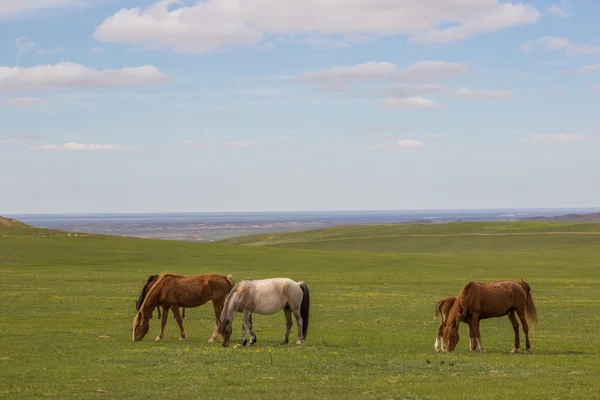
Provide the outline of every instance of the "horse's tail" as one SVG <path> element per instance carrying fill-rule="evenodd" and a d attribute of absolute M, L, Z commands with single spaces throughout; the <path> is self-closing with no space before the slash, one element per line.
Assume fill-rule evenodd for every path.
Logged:
<path fill-rule="evenodd" d="M 232 290 L 235 285 L 235 283 L 231 274 L 228 274 L 225 279 L 226 279 L 227 283 L 228 283 L 229 287 L 228 293 Z"/>
<path fill-rule="evenodd" d="M 534 301 L 531 294 L 531 288 L 529 284 L 521 278 L 519 284 L 522 286 L 526 293 L 526 305 L 525 310 L 526 318 L 531 330 L 535 330 L 535 327 L 537 323 L 537 312 Z"/>
<path fill-rule="evenodd" d="M 300 314 L 303 322 L 302 327 L 303 337 L 306 338 L 309 322 L 309 315 L 310 299 L 309 290 L 307 286 L 304 281 L 300 281 L 299 285 L 303 292 L 303 296 L 300 309 Z"/>
<path fill-rule="evenodd" d="M 442 307 L 445 301 L 445 299 L 441 299 L 436 302 L 434 308 L 434 322 L 436 318 L 441 315 L 443 321 Z"/>

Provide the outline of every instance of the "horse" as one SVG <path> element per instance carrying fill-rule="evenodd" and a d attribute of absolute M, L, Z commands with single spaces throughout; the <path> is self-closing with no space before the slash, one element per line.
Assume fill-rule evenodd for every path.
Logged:
<path fill-rule="evenodd" d="M 150 275 L 142 290 L 138 299 L 136 302 L 136 313 L 140 308 L 142 303 L 145 298 L 148 291 L 154 284 L 160 275 Z M 158 320 L 161 316 L 160 306 L 156 307 L 158 314 Z M 182 319 L 185 319 L 185 306 L 182 309 Z M 152 312 L 150 315 L 150 319 L 154 318 L 153 317 Z"/>
<path fill-rule="evenodd" d="M 165 273 L 160 276 L 148 291 L 142 303 L 133 320 L 133 329 L 132 340 L 137 341 L 142 340 L 149 330 L 149 318 L 153 309 L 161 305 L 163 309 L 160 333 L 155 340 L 160 342 L 164 337 L 164 330 L 168 316 L 168 310 L 171 309 L 180 329 L 180 341 L 187 337 L 179 311 L 180 306 L 191 308 L 201 306 L 210 300 L 212 301 L 215 314 L 215 328 L 208 342 L 214 342 L 218 335 L 217 330 L 223 306 L 228 295 L 235 284 L 231 275 L 208 274 L 191 276 L 186 276 L 177 274 Z"/>
<path fill-rule="evenodd" d="M 533 331 L 537 322 L 537 311 L 531 293 L 531 286 L 521 278 L 519 283 L 508 280 L 502 280 L 490 282 L 479 282 L 471 281 L 464 285 L 451 308 L 444 324 L 443 340 L 447 346 L 448 352 L 452 352 L 459 340 L 458 327 L 463 318 L 467 320 L 469 325 L 469 333 L 471 340 L 471 351 L 485 351 L 482 345 L 479 327 L 480 320 L 507 315 L 512 324 L 515 335 L 515 342 L 510 353 L 516 353 L 520 347 L 519 326 L 515 314 L 519 317 L 526 340 L 526 353 L 530 353 L 529 326 Z"/>
<path fill-rule="evenodd" d="M 305 340 L 308 328 L 310 300 L 308 288 L 304 281 L 297 282 L 288 278 L 276 278 L 257 280 L 246 278 L 236 285 L 227 298 L 219 324 L 218 331 L 223 337 L 223 347 L 229 346 L 232 329 L 232 322 L 237 312 L 243 313 L 242 334 L 242 346 L 255 344 L 257 339 L 253 329 L 252 316 L 253 312 L 263 315 L 271 315 L 283 309 L 286 319 L 286 331 L 281 345 L 289 343 L 289 334 L 293 324 L 291 314 L 295 316 L 298 328 L 298 339 L 296 344 L 301 345 Z M 251 335 L 250 341 L 246 341 L 246 327 L 248 327 Z"/>

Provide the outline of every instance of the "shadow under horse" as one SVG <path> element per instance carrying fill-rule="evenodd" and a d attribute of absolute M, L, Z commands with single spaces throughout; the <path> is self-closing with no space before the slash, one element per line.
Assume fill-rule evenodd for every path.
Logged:
<path fill-rule="evenodd" d="M 297 282 L 288 278 L 274 278 L 260 280 L 244 279 L 232 290 L 227 299 L 221 316 L 218 333 L 223 336 L 223 346 L 228 347 L 232 331 L 232 323 L 237 312 L 243 313 L 242 332 L 242 345 L 253 345 L 256 341 L 256 336 L 253 328 L 252 313 L 267 315 L 283 310 L 286 318 L 286 330 L 282 344 L 287 344 L 289 340 L 289 334 L 293 324 L 291 315 L 295 316 L 298 329 L 298 339 L 296 344 L 300 345 L 304 342 L 308 328 L 310 302 L 308 286 L 302 281 Z M 246 327 L 249 328 L 251 337 L 248 343 L 246 339 Z"/>
<path fill-rule="evenodd" d="M 479 282 L 471 281 L 464 285 L 443 322 L 443 340 L 449 352 L 453 352 L 459 340 L 458 330 L 460 322 L 468 323 L 471 344 L 470 348 L 472 352 L 478 350 L 484 353 L 479 326 L 482 319 L 500 317 L 507 315 L 512 324 L 515 336 L 515 340 L 511 353 L 516 353 L 520 347 L 519 326 L 516 316 L 519 316 L 526 341 L 526 353 L 530 352 L 529 328 L 534 329 L 537 322 L 537 311 L 531 293 L 531 286 L 521 278 L 520 283 L 508 280 L 502 280 L 491 282 Z"/>
<path fill-rule="evenodd" d="M 162 307 L 161 330 L 155 341 L 163 340 L 164 334 L 164 329 L 167 322 L 169 309 L 172 311 L 180 329 L 180 340 L 185 340 L 186 334 L 182 319 L 179 313 L 179 306 L 190 308 L 201 306 L 211 299 L 215 314 L 215 327 L 212 335 L 208 341 L 212 342 L 217 338 L 219 322 L 225 301 L 235 284 L 231 275 L 205 274 L 201 275 L 187 276 L 177 274 L 165 273 L 158 277 L 147 293 L 134 318 L 132 340 L 137 341 L 142 340 L 149 330 L 149 319 L 155 307 Z"/>

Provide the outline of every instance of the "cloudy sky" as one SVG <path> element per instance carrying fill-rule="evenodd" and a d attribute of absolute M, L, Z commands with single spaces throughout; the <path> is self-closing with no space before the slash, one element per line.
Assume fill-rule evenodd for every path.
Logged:
<path fill-rule="evenodd" d="M 546 0 L 253 0 L 0 0 L 0 213 L 131 212 L 268 210 L 431 209 L 537 207 L 597 207 L 600 202 L 600 31 L 597 24 L 600 1 Z"/>

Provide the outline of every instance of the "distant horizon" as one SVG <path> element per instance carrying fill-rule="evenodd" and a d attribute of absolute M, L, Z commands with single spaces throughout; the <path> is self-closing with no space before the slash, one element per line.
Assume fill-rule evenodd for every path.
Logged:
<path fill-rule="evenodd" d="M 15 212 L 4 213 L 0 212 L 0 215 L 7 216 L 17 216 L 22 215 L 26 216 L 59 215 L 159 215 L 212 214 L 233 214 L 256 213 L 355 213 L 359 212 L 370 213 L 384 213 L 388 212 L 401 213 L 443 212 L 468 212 L 473 211 L 477 212 L 494 211 L 556 211 L 581 210 L 600 210 L 600 206 L 595 207 L 503 207 L 481 208 L 434 208 L 412 209 L 304 209 L 296 210 L 292 209 L 276 210 L 221 210 L 199 211 L 169 211 L 135 212 L 124 211 L 114 212 L 75 212 L 71 213 L 59 212 Z"/>

